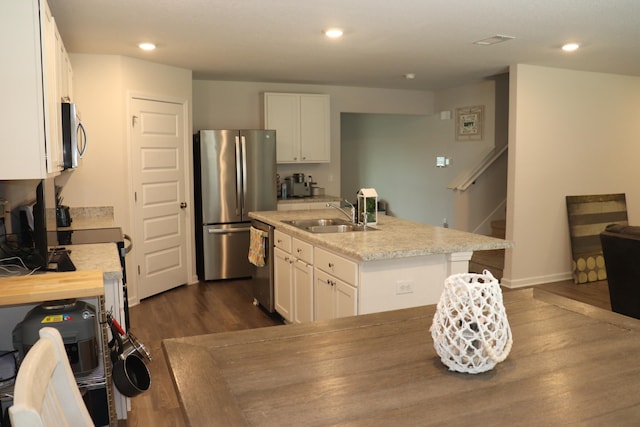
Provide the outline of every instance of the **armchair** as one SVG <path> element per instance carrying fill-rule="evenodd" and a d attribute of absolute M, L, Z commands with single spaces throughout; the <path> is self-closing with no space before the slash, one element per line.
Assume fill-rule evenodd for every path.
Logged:
<path fill-rule="evenodd" d="M 610 224 L 600 233 L 600 237 L 605 263 L 612 311 L 629 316 L 640 319 L 640 226 L 631 226 L 619 224 Z"/>

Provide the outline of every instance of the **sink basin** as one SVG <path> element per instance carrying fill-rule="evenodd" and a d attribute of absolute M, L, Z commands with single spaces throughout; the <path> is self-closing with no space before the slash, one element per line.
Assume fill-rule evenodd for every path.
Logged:
<path fill-rule="evenodd" d="M 283 221 L 283 222 L 312 233 L 338 233 L 353 232 L 372 231 L 377 229 L 369 227 L 365 227 L 362 225 L 356 225 L 345 219 L 335 218 L 330 218 L 328 219 L 323 218 L 319 219 L 311 219 L 291 220 Z"/>
<path fill-rule="evenodd" d="M 317 226 L 347 225 L 352 225 L 350 221 L 337 218 L 330 218 L 328 219 L 322 218 L 320 219 L 306 219 L 294 220 L 282 221 L 288 224 L 295 226 L 299 228 L 305 228 Z"/>
<path fill-rule="evenodd" d="M 337 225 L 315 226 L 307 227 L 307 230 L 313 233 L 336 233 L 351 232 L 364 231 L 375 230 L 370 227 L 365 228 L 363 225 L 345 224 L 343 225 Z"/>

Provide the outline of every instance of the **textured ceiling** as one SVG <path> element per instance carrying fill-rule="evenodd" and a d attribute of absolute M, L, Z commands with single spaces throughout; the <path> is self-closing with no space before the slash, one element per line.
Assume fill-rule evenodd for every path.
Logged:
<path fill-rule="evenodd" d="M 475 82 L 507 70 L 510 65 L 517 63 L 640 76 L 640 0 L 481 0 L 85 0 L 48 0 L 68 51 L 76 53 L 119 54 L 193 70 L 195 79 L 238 80 L 343 85 L 387 88 L 436 90 Z M 471 43 L 497 34 L 513 36 L 514 40 L 490 46 L 478 46 Z M 326 40 L 321 31 L 332 26 L 345 28 L 345 36 L 339 40 Z M 560 46 L 569 41 L 581 43 L 583 48 L 571 54 L 562 53 Z M 142 52 L 136 45 L 143 41 L 152 41 L 159 46 L 154 52 Z M 415 80 L 405 80 L 406 73 L 415 73 Z"/>

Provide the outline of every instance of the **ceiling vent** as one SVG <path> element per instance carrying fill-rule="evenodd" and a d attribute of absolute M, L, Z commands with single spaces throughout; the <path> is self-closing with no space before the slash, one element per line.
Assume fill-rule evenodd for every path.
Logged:
<path fill-rule="evenodd" d="M 487 46 L 497 44 L 514 39 L 516 38 L 512 36 L 502 35 L 498 35 L 500 34 L 494 36 L 479 40 L 473 42 L 473 44 L 484 46 Z"/>

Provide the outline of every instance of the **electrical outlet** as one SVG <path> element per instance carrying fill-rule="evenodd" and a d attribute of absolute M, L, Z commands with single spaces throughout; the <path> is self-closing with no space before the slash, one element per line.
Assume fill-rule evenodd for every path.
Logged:
<path fill-rule="evenodd" d="M 396 295 L 413 293 L 413 282 L 411 281 L 406 280 L 396 281 Z"/>

